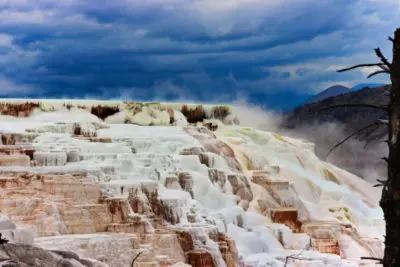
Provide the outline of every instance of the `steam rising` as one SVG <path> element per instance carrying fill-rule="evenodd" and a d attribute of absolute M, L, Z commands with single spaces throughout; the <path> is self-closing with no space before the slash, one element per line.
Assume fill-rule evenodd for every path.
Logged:
<path fill-rule="evenodd" d="M 311 124 L 292 130 L 286 129 L 281 126 L 283 119 L 282 114 L 250 103 L 244 97 L 238 96 L 238 98 L 227 104 L 233 106 L 233 115 L 238 118 L 242 126 L 250 127 L 264 131 L 270 131 L 294 138 L 301 138 L 312 142 L 316 144 L 316 152 L 317 156 L 324 160 L 347 170 L 355 174 L 372 183 L 375 183 L 377 179 L 381 179 L 385 177 L 387 172 L 385 162 L 380 159 L 388 154 L 388 149 L 384 142 L 378 142 L 370 144 L 365 148 L 366 142 L 352 138 L 336 149 L 327 158 L 326 156 L 331 148 L 350 134 L 344 130 L 345 126 L 340 123 L 327 122 L 320 124 Z M 122 100 L 133 99 L 138 100 L 129 92 L 125 91 L 121 95 L 112 100 Z M 175 100 L 176 102 L 195 103 L 200 103 L 196 100 L 182 97 Z M 221 99 L 217 97 L 211 101 L 203 104 L 221 104 Z M 153 101 L 161 101 L 160 97 L 156 97 Z M 87 97 L 92 99 L 96 97 Z"/>
<path fill-rule="evenodd" d="M 330 149 L 346 137 L 351 133 L 346 132 L 343 124 L 339 123 L 328 122 L 320 124 L 310 124 L 293 130 L 285 129 L 280 126 L 283 119 L 282 115 L 273 111 L 263 109 L 259 106 L 248 104 L 243 100 L 239 100 L 232 103 L 234 107 L 232 112 L 239 120 L 242 126 L 252 127 L 260 130 L 276 132 L 289 137 L 305 139 L 316 144 L 316 152 L 317 156 L 324 160 L 347 170 L 355 174 L 372 183 L 376 183 L 376 179 L 381 179 L 385 177 L 387 172 L 385 162 L 380 159 L 388 154 L 388 149 L 384 142 L 380 141 L 370 144 L 365 148 L 366 142 L 354 138 L 350 139 L 336 149 L 327 157 L 326 157 Z"/>

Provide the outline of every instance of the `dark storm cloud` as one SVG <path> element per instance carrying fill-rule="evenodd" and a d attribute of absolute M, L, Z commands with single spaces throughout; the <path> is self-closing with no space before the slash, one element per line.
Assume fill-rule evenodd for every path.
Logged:
<path fill-rule="evenodd" d="M 283 1 L 241 0 L 224 0 L 220 1 L 204 0 L 191 1 L 181 0 L 150 0 L 145 2 L 129 0 L 107 1 L 63 1 L 41 0 L 36 1 L 16 0 L 0 2 L 0 84 L 5 86 L 1 95 L 35 94 L 54 97 L 63 96 L 80 97 L 89 96 L 114 97 L 122 95 L 147 99 L 158 98 L 173 99 L 186 97 L 205 101 L 217 95 L 222 100 L 230 100 L 236 97 L 247 97 L 251 99 L 265 99 L 266 103 L 275 105 L 289 98 L 283 94 L 290 94 L 293 103 L 302 95 L 312 94 L 333 83 L 355 83 L 363 81 L 363 72 L 337 75 L 332 66 L 350 65 L 358 60 L 367 61 L 373 60 L 372 48 L 379 44 L 387 52 L 390 44 L 380 42 L 395 29 L 398 12 L 396 0 L 389 0 L 385 7 L 379 6 L 379 1 L 369 0 L 287 0 Z M 382 81 L 382 77 L 374 81 Z"/>

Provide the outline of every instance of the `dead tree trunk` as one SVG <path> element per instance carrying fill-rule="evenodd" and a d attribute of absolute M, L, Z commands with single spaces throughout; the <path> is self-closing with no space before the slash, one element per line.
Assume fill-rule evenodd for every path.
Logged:
<path fill-rule="evenodd" d="M 394 38 L 388 37 L 393 44 L 393 59 L 391 64 L 383 55 L 379 48 L 375 48 L 375 52 L 380 61 L 379 63 L 366 64 L 362 64 L 340 70 L 337 72 L 342 72 L 363 67 L 378 67 L 381 69 L 370 74 L 368 78 L 385 73 L 390 75 L 392 85 L 390 91 L 388 105 L 376 105 L 369 103 L 347 103 L 331 106 L 324 110 L 328 110 L 332 108 L 349 107 L 365 107 L 385 110 L 388 114 L 388 121 L 379 120 L 373 124 L 366 126 L 359 130 L 362 131 L 376 124 L 387 125 L 388 129 L 388 138 L 387 142 L 389 149 L 389 156 L 382 158 L 388 163 L 388 176 L 386 181 L 377 180 L 381 183 L 375 186 L 383 186 L 382 196 L 380 201 L 380 205 L 383 210 L 386 227 L 384 259 L 380 261 L 384 267 L 396 267 L 400 266 L 400 29 L 396 29 Z M 357 132 L 345 138 L 344 140 L 334 147 L 335 148 L 359 132 Z"/>
<path fill-rule="evenodd" d="M 389 122 L 388 145 L 389 149 L 388 162 L 388 178 L 383 189 L 380 205 L 383 210 L 386 224 L 385 250 L 383 264 L 385 267 L 400 266 L 400 75 L 399 77 L 400 69 L 400 29 L 397 29 L 393 40 L 393 60 L 391 66 L 391 79 L 392 85 L 390 93 L 390 101 L 388 106 Z"/>

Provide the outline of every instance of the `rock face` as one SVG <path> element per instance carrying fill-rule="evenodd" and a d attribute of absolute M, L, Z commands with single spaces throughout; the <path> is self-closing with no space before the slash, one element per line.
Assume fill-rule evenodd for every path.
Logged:
<path fill-rule="evenodd" d="M 11 254 L 0 250 L 0 260 L 12 261 L 18 266 L 130 266 L 136 255 L 135 266 L 258 266 L 283 266 L 287 256 L 302 253 L 296 259 L 290 259 L 288 266 L 358 266 L 361 256 L 380 257 L 382 253 L 383 217 L 378 205 L 379 194 L 371 185 L 357 177 L 320 160 L 314 154 L 309 143 L 237 125 L 224 125 L 221 121 L 231 113 L 229 108 L 152 103 L 50 102 L 38 102 L 39 109 L 33 110 L 28 118 L 22 117 L 12 119 L 0 116 L 3 143 L 0 147 L 0 230 L 11 243 L 6 248 Z M 20 254 L 26 250 L 30 256 L 25 258 Z M 14 112 L 3 115 L 20 116 Z M 354 265 L 350 265 L 345 259 L 351 260 Z"/>
<path fill-rule="evenodd" d="M 103 267 L 108 266 L 105 264 L 92 259 L 87 259 L 81 258 L 76 254 L 71 252 L 61 251 L 52 251 L 46 250 L 36 247 L 29 245 L 11 243 L 0 247 L 0 266 L 6 266 L 10 267 L 14 266 L 23 267 L 33 266 L 38 267 L 61 267 L 65 266 L 78 267 Z"/>
<path fill-rule="evenodd" d="M 8 243 L 0 245 L 0 266 L 10 266 L 26 267 L 30 266 L 45 267 L 62 266 L 81 267 L 85 266 L 90 267 L 104 267 L 108 265 L 92 259 L 80 258 L 76 253 L 65 251 L 52 251 L 46 250 L 33 246 L 34 242 L 34 235 L 30 231 L 21 228 L 17 228 L 15 224 L 10 221 L 8 217 L 4 213 L 0 213 L 0 236 L 2 240 L 6 240 Z"/>

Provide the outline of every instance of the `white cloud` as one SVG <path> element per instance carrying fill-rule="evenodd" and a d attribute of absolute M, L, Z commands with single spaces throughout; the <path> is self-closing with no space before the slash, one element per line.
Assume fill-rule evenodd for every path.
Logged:
<path fill-rule="evenodd" d="M 335 72 L 338 68 L 360 63 L 377 61 L 372 49 L 376 46 L 381 46 L 384 52 L 391 51 L 386 36 L 394 30 L 393 9 L 398 7 L 398 0 L 387 0 L 383 6 L 381 0 L 359 0 L 355 1 L 331 0 L 219 0 L 121 0 L 99 3 L 88 0 L 35 0 L 0 0 L 0 28 L 8 33 L 15 31 L 14 35 L 0 34 L 0 47 L 10 47 L 8 54 L 0 54 L 1 71 L 5 75 L 44 83 L 51 78 L 60 82 L 84 81 L 87 74 L 92 79 L 102 80 L 103 70 L 127 68 L 157 75 L 170 72 L 172 77 L 165 77 L 161 81 L 162 86 L 172 92 L 181 89 L 172 83 L 173 78 L 179 77 L 193 86 L 198 85 L 211 92 L 225 86 L 231 86 L 247 92 L 254 91 L 307 90 L 314 91 L 323 90 L 327 84 L 339 82 L 345 84 L 365 82 L 365 69 L 340 75 Z M 283 75 L 273 75 L 255 80 L 234 77 L 229 70 L 259 68 L 279 74 L 290 72 L 290 78 Z M 149 89 L 136 85 L 132 78 L 132 86 L 123 84 L 128 93 L 132 87 L 137 91 Z M 73 69 L 75 62 L 82 62 L 84 71 Z M 118 73 L 112 73 L 116 89 L 121 87 L 118 83 Z M 374 81 L 382 81 L 385 77 L 375 77 Z M 299 75 L 298 69 L 307 70 Z"/>
<path fill-rule="evenodd" d="M 105 24 L 101 24 L 94 20 L 89 18 L 82 14 L 66 14 L 59 10 L 42 10 L 20 11 L 14 11 L 4 10 L 0 12 L 0 23 L 3 27 L 8 26 L 17 26 L 19 27 L 23 25 L 29 26 L 33 26 L 48 27 L 54 28 L 62 26 L 74 27 L 97 28 L 108 27 L 111 25 Z"/>
<path fill-rule="evenodd" d="M 16 11 L 4 10 L 0 12 L 0 23 L 4 25 L 9 24 L 40 24 L 47 20 L 49 20 L 52 15 L 52 12 L 44 11 L 40 10 L 36 10 L 21 12 L 23 11 Z"/>
<path fill-rule="evenodd" d="M 12 46 L 13 38 L 14 40 L 13 36 L 6 34 L 0 34 L 0 47 L 10 47 Z"/>

